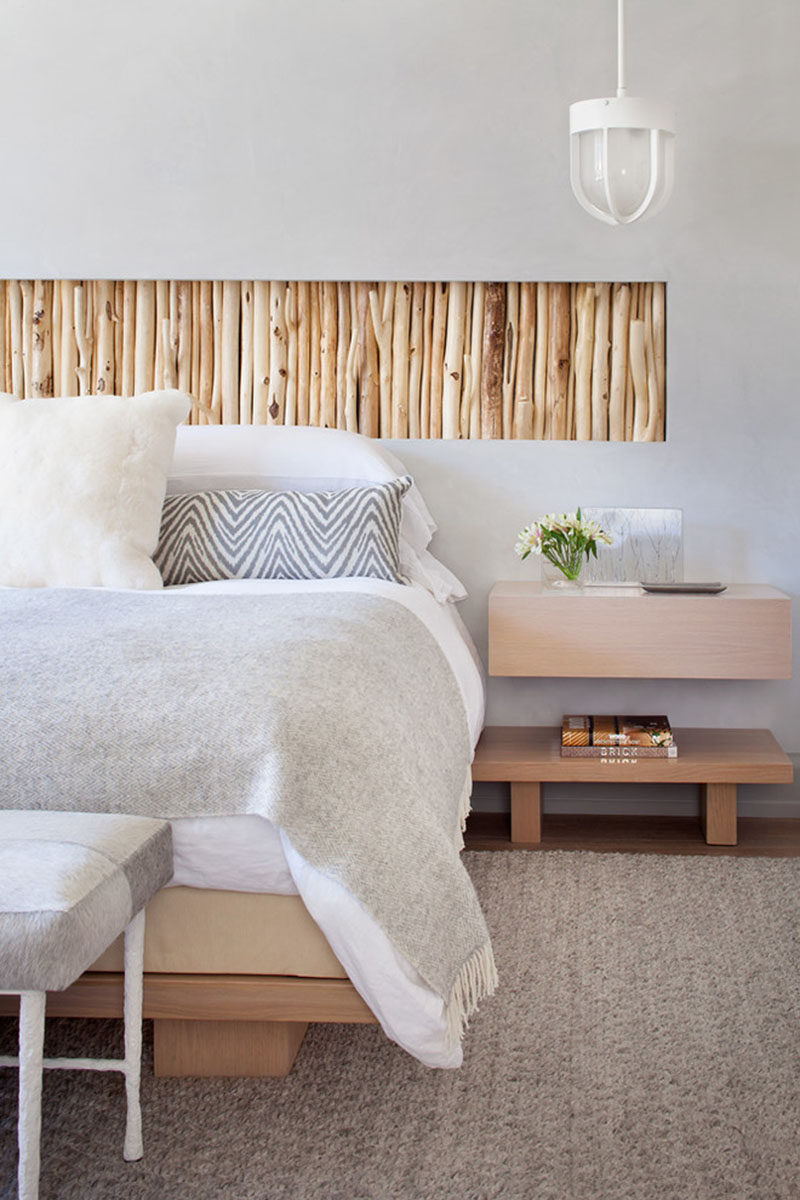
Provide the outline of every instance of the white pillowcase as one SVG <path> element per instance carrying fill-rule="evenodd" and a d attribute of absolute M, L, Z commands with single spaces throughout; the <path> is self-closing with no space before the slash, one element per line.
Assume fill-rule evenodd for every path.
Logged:
<path fill-rule="evenodd" d="M 0 393 L 0 585 L 26 587 L 53 586 L 94 586 L 124 588 L 161 588 L 161 576 L 150 558 L 158 542 L 161 512 L 177 426 L 188 415 L 191 399 L 179 391 L 162 391 L 126 398 L 107 396 L 19 399 Z"/>
<path fill-rule="evenodd" d="M 232 426 L 189 426 L 178 429 L 174 458 L 167 485 L 167 494 L 226 489 L 261 489 L 287 491 L 336 491 L 355 486 L 387 482 L 409 474 L 401 462 L 372 438 L 341 430 L 312 427 Z M 429 590 L 440 603 L 464 598 L 466 592 L 460 581 L 426 549 L 437 527 L 418 488 L 414 485 L 404 497 L 400 547 L 401 572 L 411 581 Z"/>

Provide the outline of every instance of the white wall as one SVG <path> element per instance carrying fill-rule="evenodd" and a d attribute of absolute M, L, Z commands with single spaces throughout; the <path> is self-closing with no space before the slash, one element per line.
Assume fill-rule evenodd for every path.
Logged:
<path fill-rule="evenodd" d="M 463 615 L 484 650 L 486 597 L 494 579 L 528 576 L 511 551 L 518 527 L 544 510 L 577 505 L 658 505 L 684 508 L 687 575 L 768 582 L 799 593 L 797 460 L 800 438 L 797 350 L 800 321 L 800 82 L 797 75 L 800 7 L 795 0 L 628 1 L 629 82 L 678 108 L 677 184 L 671 204 L 653 223 L 612 230 L 580 211 L 569 190 L 566 127 L 569 102 L 610 92 L 615 76 L 614 0 L 147 0 L 122 5 L 100 0 L 0 2 L 0 136 L 5 168 L 0 200 L 4 276 L 482 279 L 667 279 L 668 287 L 668 441 L 661 446 L 481 443 L 402 443 L 395 445 L 417 477 L 442 528 L 434 548 L 471 588 Z M 769 725 L 789 751 L 800 751 L 800 670 L 792 683 L 491 681 L 489 717 L 494 722 L 550 721 L 568 709 L 665 709 L 675 724 Z"/>

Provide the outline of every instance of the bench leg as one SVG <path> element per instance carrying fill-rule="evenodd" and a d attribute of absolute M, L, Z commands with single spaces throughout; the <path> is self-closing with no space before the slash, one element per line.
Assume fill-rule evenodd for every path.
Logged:
<path fill-rule="evenodd" d="M 140 1091 L 142 1048 L 143 967 L 144 952 L 145 910 L 141 909 L 134 917 L 125 931 L 124 948 L 124 1069 L 126 1092 L 126 1124 L 123 1156 L 126 1161 L 138 1161 L 143 1155 Z"/>
<path fill-rule="evenodd" d="M 713 845 L 736 845 L 738 840 L 737 827 L 737 785 L 728 783 L 707 783 L 700 785 L 700 819 L 706 843 Z"/>
<path fill-rule="evenodd" d="M 36 1200 L 39 1193 L 41 1117 L 44 1029 L 46 996 L 44 992 L 28 992 L 21 993 L 19 1025 L 19 1103 L 18 1126 L 19 1159 L 18 1168 L 18 1200 Z"/>
<path fill-rule="evenodd" d="M 511 842 L 516 843 L 533 845 L 541 842 L 541 784 L 537 782 L 511 782 Z"/>

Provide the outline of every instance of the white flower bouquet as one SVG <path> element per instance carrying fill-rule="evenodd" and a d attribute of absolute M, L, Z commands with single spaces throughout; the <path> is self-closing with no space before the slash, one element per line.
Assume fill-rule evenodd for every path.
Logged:
<path fill-rule="evenodd" d="M 579 508 L 573 513 L 549 514 L 527 526 L 520 532 L 515 551 L 523 561 L 531 554 L 541 555 L 556 567 L 567 580 L 574 581 L 578 579 L 585 560 L 592 556 L 597 558 L 597 543 L 612 544 L 613 538 L 594 521 L 584 519 Z"/>

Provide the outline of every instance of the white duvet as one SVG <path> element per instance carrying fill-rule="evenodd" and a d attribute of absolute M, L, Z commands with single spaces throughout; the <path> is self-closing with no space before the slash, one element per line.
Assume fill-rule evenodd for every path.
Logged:
<path fill-rule="evenodd" d="M 354 984 L 379 1021 L 387 1035 L 423 1063 L 438 1067 L 460 1067 L 462 1048 L 445 1050 L 445 1022 L 442 1000 L 425 985 L 418 974 L 390 944 L 385 934 L 348 891 L 307 864 L 292 846 L 285 834 L 268 820 L 254 815 L 173 820 L 175 870 L 172 885 L 300 895 Z M 462 694 L 473 748 L 483 726 L 485 695 L 483 672 L 473 646 L 453 605 L 440 603 L 424 588 L 368 579 L 336 579 L 316 581 L 278 581 L 256 580 L 217 581 L 164 590 L 165 603 L 171 594 L 191 592 L 262 593 L 312 591 L 362 591 L 388 597 L 415 613 L 434 636 L 450 664 Z"/>

